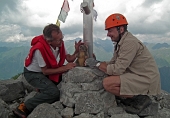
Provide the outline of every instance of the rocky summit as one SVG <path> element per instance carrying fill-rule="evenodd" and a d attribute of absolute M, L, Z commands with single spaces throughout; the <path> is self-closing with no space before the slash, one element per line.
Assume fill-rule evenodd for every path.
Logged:
<path fill-rule="evenodd" d="M 92 69 L 87 67 L 77 67 L 63 74 L 61 83 L 58 86 L 61 92 L 60 101 L 57 101 L 52 104 L 44 103 L 39 105 L 31 112 L 27 118 L 170 118 L 170 94 L 162 90 L 161 94 L 156 96 L 149 96 L 152 100 L 152 104 L 145 109 L 139 114 L 129 114 L 124 110 L 124 106 L 118 102 L 120 101 L 112 94 L 104 90 L 102 83 L 102 81 L 107 75 L 96 68 Z M 16 108 L 20 103 L 25 101 L 33 96 L 37 93 L 36 89 L 27 83 L 23 75 L 21 75 L 15 80 L 11 79 L 7 80 L 0 80 L 0 118 L 17 118 L 13 115 L 12 110 Z"/>

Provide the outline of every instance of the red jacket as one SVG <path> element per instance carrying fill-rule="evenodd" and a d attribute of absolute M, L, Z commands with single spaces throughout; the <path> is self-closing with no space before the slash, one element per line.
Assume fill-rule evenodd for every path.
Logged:
<path fill-rule="evenodd" d="M 56 59 L 53 54 L 51 50 L 50 46 L 46 41 L 43 36 L 44 35 L 39 35 L 41 36 L 37 36 L 32 39 L 31 46 L 32 46 L 28 55 L 26 59 L 25 60 L 25 65 L 26 67 L 30 65 L 32 61 L 33 55 L 35 51 L 35 50 L 39 49 L 45 62 L 47 67 L 50 68 L 57 68 L 63 66 L 64 63 L 66 58 L 64 43 L 62 43 L 62 45 L 59 49 L 60 59 L 58 64 L 56 60 Z M 49 75 L 49 79 L 54 81 L 57 82 L 59 81 L 59 75 L 61 74 L 52 74 L 54 75 Z"/>

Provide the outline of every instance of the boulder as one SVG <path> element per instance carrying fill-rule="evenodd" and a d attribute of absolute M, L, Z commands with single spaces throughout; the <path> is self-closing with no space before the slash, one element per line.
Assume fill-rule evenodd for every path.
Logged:
<path fill-rule="evenodd" d="M 116 99 L 114 95 L 104 90 L 102 83 L 103 79 L 108 76 L 101 71 L 96 68 L 92 69 L 87 67 L 77 67 L 67 72 L 62 75 L 62 80 L 58 87 L 61 93 L 60 100 L 55 102 L 51 104 L 45 103 L 39 105 L 29 114 L 28 118 L 170 118 L 170 94 L 162 90 L 160 95 L 154 96 L 149 96 L 152 100 L 152 104 L 145 109 L 139 114 L 129 114 L 124 110 L 124 106 L 118 105 Z M 0 118 L 16 118 L 11 111 L 15 108 L 22 102 L 30 98 L 36 94 L 35 88 L 28 84 L 22 74 L 17 80 L 9 79 L 11 80 L 4 80 L 0 81 Z"/>

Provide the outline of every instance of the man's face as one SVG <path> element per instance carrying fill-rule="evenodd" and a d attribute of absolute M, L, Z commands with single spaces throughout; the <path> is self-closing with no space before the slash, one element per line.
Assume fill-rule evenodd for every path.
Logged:
<path fill-rule="evenodd" d="M 63 36 L 62 32 L 59 32 L 59 33 L 55 31 L 53 31 L 52 34 L 52 38 L 53 40 L 48 43 L 54 48 L 59 47 L 61 47 L 63 40 Z"/>
<path fill-rule="evenodd" d="M 107 36 L 110 37 L 113 42 L 117 42 L 119 39 L 119 35 L 116 27 L 111 27 L 113 28 L 109 28 L 108 31 Z"/>

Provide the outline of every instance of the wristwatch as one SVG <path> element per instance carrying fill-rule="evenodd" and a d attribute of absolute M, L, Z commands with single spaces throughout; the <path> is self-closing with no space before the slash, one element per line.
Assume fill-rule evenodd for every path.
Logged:
<path fill-rule="evenodd" d="M 99 61 L 96 65 L 96 67 L 99 67 L 101 63 Z"/>

